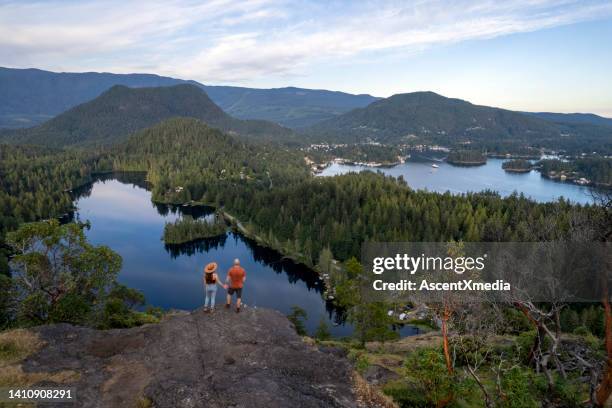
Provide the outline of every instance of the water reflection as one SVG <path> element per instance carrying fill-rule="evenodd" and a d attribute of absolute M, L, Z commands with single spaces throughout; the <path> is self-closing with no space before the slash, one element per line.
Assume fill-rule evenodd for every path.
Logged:
<path fill-rule="evenodd" d="M 153 203 L 159 214 L 164 217 L 170 215 L 170 214 L 183 216 L 186 215 L 190 216 L 195 219 L 200 219 L 208 217 L 213 215 L 215 211 L 213 207 L 201 205 L 196 206 Z"/>
<path fill-rule="evenodd" d="M 91 243 L 108 245 L 123 257 L 123 266 L 118 278 L 121 283 L 143 291 L 148 303 L 167 309 L 195 309 L 203 304 L 202 269 L 205 264 L 214 260 L 219 264 L 219 275 L 223 279 L 234 258 L 239 258 L 247 273 L 247 282 L 244 292 L 244 301 L 250 307 L 262 307 L 273 308 L 286 315 L 294 305 L 303 308 L 308 314 L 306 325 L 308 332 L 313 333 L 322 318 L 327 322 L 334 336 L 349 336 L 352 330 L 345 322 L 346 318 L 345 312 L 323 299 L 323 285 L 317 274 L 302 265 L 296 264 L 275 251 L 261 246 L 255 242 L 232 232 L 220 237 L 205 239 L 179 245 L 165 245 L 162 239 L 164 225 L 186 215 L 201 219 L 214 216 L 214 209 L 207 207 L 153 205 L 143 175 L 123 174 L 104 175 L 91 184 L 74 190 L 75 203 L 78 209 L 73 216 L 74 220 L 91 221 L 91 228 L 86 232 Z M 223 304 L 225 292 L 221 289 L 217 294 L 217 304 Z"/>

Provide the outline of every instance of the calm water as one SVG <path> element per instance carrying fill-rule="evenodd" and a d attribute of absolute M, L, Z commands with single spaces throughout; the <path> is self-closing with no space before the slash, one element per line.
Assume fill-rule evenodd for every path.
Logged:
<path fill-rule="evenodd" d="M 435 162 L 440 168 L 431 168 L 432 161 L 411 161 L 389 168 L 371 168 L 360 166 L 333 164 L 322 172 L 320 176 L 329 176 L 368 169 L 397 177 L 401 175 L 413 189 L 426 189 L 430 191 L 455 193 L 476 192 L 489 189 L 497 191 L 503 196 L 509 195 L 516 191 L 539 202 L 554 201 L 562 197 L 576 203 L 590 203 L 592 199 L 589 193 L 590 188 L 569 183 L 555 182 L 541 177 L 540 172 L 532 171 L 528 173 L 507 173 L 501 167 L 504 160 L 500 159 L 488 159 L 486 165 L 475 167 L 465 167 L 453 166 L 445 162 Z"/>
<path fill-rule="evenodd" d="M 220 278 L 225 280 L 225 274 L 234 258 L 239 258 L 247 273 L 247 280 L 242 299 L 248 307 L 264 307 L 276 309 L 285 314 L 289 313 L 292 306 L 299 306 L 308 312 L 307 329 L 311 334 L 322 319 L 326 319 L 334 336 L 345 336 L 351 334 L 351 326 L 341 323 L 343 319 L 341 314 L 322 298 L 322 283 L 316 274 L 307 268 L 283 259 L 278 253 L 261 247 L 237 234 L 229 233 L 220 239 L 204 240 L 191 244 L 176 246 L 166 246 L 162 240 L 164 223 L 173 221 L 186 212 L 197 218 L 209 216 L 213 213 L 211 208 L 174 207 L 152 204 L 150 193 L 139 177 L 127 175 L 117 175 L 110 179 L 98 181 L 81 191 L 76 203 L 78 210 L 76 217 L 82 221 L 89 220 L 92 228 L 86 233 L 92 243 L 108 245 L 123 257 L 123 266 L 118 280 L 127 286 L 141 290 L 145 294 L 147 303 L 167 309 L 180 309 L 191 310 L 203 306 L 202 269 L 207 262 L 216 261 L 220 266 Z M 218 306 L 223 306 L 225 290 L 218 288 L 216 301 Z M 402 330 L 402 335 L 412 334 L 414 328 L 406 326 Z"/>

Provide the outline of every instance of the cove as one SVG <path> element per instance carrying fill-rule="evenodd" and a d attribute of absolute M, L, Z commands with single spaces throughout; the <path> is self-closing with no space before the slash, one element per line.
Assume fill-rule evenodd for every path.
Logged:
<path fill-rule="evenodd" d="M 201 240 L 181 245 L 165 245 L 162 239 L 164 225 L 186 214 L 199 218 L 212 216 L 213 208 L 201 206 L 197 207 L 164 205 L 156 204 L 151 201 L 151 194 L 142 174 L 118 173 L 100 177 L 91 184 L 74 191 L 76 210 L 73 217 L 81 221 L 90 221 L 91 227 L 86 233 L 91 243 L 98 245 L 107 245 L 122 256 L 123 264 L 118 278 L 119 282 L 143 292 L 148 304 L 166 309 L 193 310 L 203 305 L 202 270 L 206 263 L 214 261 L 219 264 L 219 276 L 223 279 L 234 258 L 239 258 L 247 273 L 247 279 L 242 299 L 248 307 L 262 307 L 274 309 L 284 314 L 290 313 L 292 306 L 299 306 L 307 312 L 306 329 L 312 335 L 322 319 L 326 321 L 334 337 L 350 336 L 352 328 L 345 320 L 345 314 L 331 303 L 323 299 L 323 283 L 315 272 L 303 265 L 294 263 L 275 251 L 260 246 L 239 234 L 232 232 L 218 238 Z M 418 328 L 407 325 L 397 329 L 402 336 L 418 333 Z M 225 301 L 225 290 L 218 288 L 216 300 L 219 312 Z"/>
<path fill-rule="evenodd" d="M 534 170 L 527 173 L 510 173 L 503 170 L 501 166 L 504 160 L 490 157 L 485 165 L 470 167 L 454 166 L 444 162 L 412 159 L 404 163 L 391 167 L 382 167 L 376 168 L 339 164 L 335 163 L 324 169 L 320 176 L 332 176 L 352 172 L 357 172 L 365 170 L 380 171 L 387 175 L 397 177 L 402 176 L 411 188 L 418 190 L 425 189 L 429 191 L 444 193 L 448 191 L 453 194 L 459 194 L 469 192 L 479 192 L 485 190 L 494 190 L 504 197 L 516 192 L 521 193 L 537 202 L 546 202 L 555 201 L 562 197 L 574 203 L 584 204 L 593 202 L 590 192 L 591 188 L 567 182 L 557 182 L 541 177 L 540 173 Z M 439 168 L 433 168 L 432 163 L 438 164 Z"/>

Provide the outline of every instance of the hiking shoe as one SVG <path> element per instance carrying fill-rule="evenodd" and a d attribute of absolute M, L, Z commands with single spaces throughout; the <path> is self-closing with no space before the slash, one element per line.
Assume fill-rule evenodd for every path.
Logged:
<path fill-rule="evenodd" d="M 231 305 L 226 303 L 225 306 L 226 309 L 229 309 Z"/>
<path fill-rule="evenodd" d="M 236 308 L 236 313 L 239 313 L 240 312 L 240 308 Z"/>

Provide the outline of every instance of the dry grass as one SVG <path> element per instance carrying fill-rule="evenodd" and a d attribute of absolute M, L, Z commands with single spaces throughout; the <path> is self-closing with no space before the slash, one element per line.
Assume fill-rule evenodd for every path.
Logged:
<path fill-rule="evenodd" d="M 358 400 L 362 406 L 370 408 L 398 408 L 399 406 L 389 397 L 383 394 L 377 387 L 370 385 L 367 381 L 363 379 L 359 373 L 355 372 L 353 374 L 353 379 L 354 389 Z"/>
<path fill-rule="evenodd" d="M 35 333 L 24 329 L 16 329 L 0 333 L 0 367 L 7 365 L 13 364 L 20 361 L 39 350 L 44 344 Z"/>
<path fill-rule="evenodd" d="M 152 401 L 146 397 L 142 397 L 137 401 L 136 406 L 136 408 L 151 408 L 153 405 Z"/>
<path fill-rule="evenodd" d="M 0 386 L 5 387 L 26 387 L 42 381 L 50 381 L 61 384 L 66 383 L 71 383 L 78 380 L 80 377 L 80 373 L 70 370 L 66 370 L 54 372 L 23 372 L 21 365 L 12 365 L 3 367 L 0 372 Z"/>
<path fill-rule="evenodd" d="M 427 347 L 432 348 L 441 346 L 442 342 L 442 338 L 440 332 L 430 332 L 428 333 L 406 337 L 395 341 L 382 343 L 380 342 L 370 342 L 366 344 L 366 348 L 369 352 L 406 355 L 420 348 Z"/>
<path fill-rule="evenodd" d="M 19 363 L 25 358 L 41 349 L 45 343 L 39 338 L 37 334 L 25 329 L 16 329 L 0 333 L 0 386 L 4 387 L 19 386 L 28 386 L 41 381 L 52 381 L 58 383 L 63 383 L 72 382 L 78 380 L 79 374 L 74 371 L 68 370 L 49 373 L 43 372 L 24 372 Z"/>

